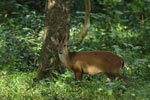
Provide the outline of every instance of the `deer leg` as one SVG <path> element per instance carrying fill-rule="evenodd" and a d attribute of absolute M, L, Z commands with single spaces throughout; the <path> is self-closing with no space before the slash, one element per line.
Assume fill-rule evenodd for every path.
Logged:
<path fill-rule="evenodd" d="M 107 73 L 106 74 L 108 77 L 108 81 L 110 82 L 115 79 L 115 76 L 113 74 Z"/>
<path fill-rule="evenodd" d="M 113 75 L 118 77 L 122 79 L 123 81 L 127 82 L 128 78 L 125 76 L 119 73 L 113 73 Z"/>
<path fill-rule="evenodd" d="M 82 78 L 82 73 L 78 72 L 74 72 L 75 76 L 75 80 L 78 81 L 80 81 Z"/>

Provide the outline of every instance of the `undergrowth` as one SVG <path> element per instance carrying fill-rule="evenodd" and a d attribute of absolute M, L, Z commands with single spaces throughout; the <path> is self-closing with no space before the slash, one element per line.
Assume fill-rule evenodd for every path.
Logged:
<path fill-rule="evenodd" d="M 149 100 L 150 96 L 150 83 L 148 80 L 146 81 L 137 77 L 136 79 L 135 79 L 130 76 L 129 78 L 129 82 L 128 83 L 124 83 L 124 82 L 118 79 L 116 79 L 112 82 L 107 82 L 106 79 L 105 75 L 98 75 L 92 76 L 84 75 L 84 77 L 82 81 L 78 82 L 74 81 L 72 73 L 68 71 L 60 76 L 58 79 L 51 78 L 47 78 L 47 79 L 41 81 L 32 87 L 32 80 L 35 75 L 35 72 L 23 72 L 25 73 L 19 72 L 15 72 L 10 74 L 6 71 L 1 71 L 0 82 L 0 99 L 3 100 L 127 100 L 127 98 L 131 100 Z"/>

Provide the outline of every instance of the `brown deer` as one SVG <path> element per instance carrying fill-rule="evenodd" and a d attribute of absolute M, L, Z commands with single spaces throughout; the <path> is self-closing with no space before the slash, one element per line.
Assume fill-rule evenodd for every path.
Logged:
<path fill-rule="evenodd" d="M 106 51 L 87 51 L 73 52 L 69 52 L 68 49 L 68 37 L 64 37 L 64 38 L 60 40 L 57 37 L 56 39 L 52 37 L 51 38 L 52 42 L 56 45 L 57 45 L 59 58 L 62 63 L 69 69 L 73 71 L 75 76 L 75 80 L 81 80 L 82 76 L 82 74 L 88 74 L 95 75 L 93 74 L 103 73 L 107 75 L 111 82 L 116 76 L 126 81 L 127 81 L 127 77 L 123 76 L 120 72 L 120 67 L 121 69 L 124 65 L 124 60 L 120 57 L 110 52 Z"/>

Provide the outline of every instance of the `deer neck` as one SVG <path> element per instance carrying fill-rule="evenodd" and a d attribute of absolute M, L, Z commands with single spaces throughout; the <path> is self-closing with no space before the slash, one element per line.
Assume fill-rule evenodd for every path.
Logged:
<path fill-rule="evenodd" d="M 69 67 L 69 60 L 70 56 L 69 58 L 69 53 L 65 53 L 67 54 L 59 54 L 59 58 L 62 63 L 67 67 Z"/>

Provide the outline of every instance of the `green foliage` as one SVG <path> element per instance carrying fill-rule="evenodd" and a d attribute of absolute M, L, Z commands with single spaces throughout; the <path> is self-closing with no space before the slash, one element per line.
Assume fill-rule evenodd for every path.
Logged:
<path fill-rule="evenodd" d="M 1 83 L 0 84 L 0 97 L 2 100 L 5 99 L 10 99 L 10 100 L 14 99 L 21 100 L 19 99 L 46 100 L 51 100 L 55 99 L 60 100 L 64 99 L 69 100 L 116 100 L 116 99 L 120 100 L 124 100 L 128 99 L 133 100 L 147 100 L 150 96 L 149 91 L 150 93 L 150 82 L 148 81 L 142 82 L 140 79 L 132 80 L 132 83 L 125 84 L 124 85 L 122 81 L 117 80 L 117 79 L 110 83 L 105 81 L 106 77 L 105 76 L 101 76 L 101 75 L 90 77 L 92 76 L 84 76 L 84 78 L 81 82 L 77 82 L 73 81 L 71 73 L 67 71 L 67 72 L 59 76 L 59 78 L 55 81 L 52 79 L 47 79 L 43 80 L 33 88 L 30 88 L 32 83 L 32 79 L 35 75 L 35 73 L 31 73 L 25 72 L 27 73 L 17 72 L 12 74 L 8 74 L 10 73 L 6 71 L 1 71 L 0 75 L 2 75 L 0 78 Z"/>
<path fill-rule="evenodd" d="M 136 1 L 136 0 L 129 2 L 130 1 L 116 0 L 111 0 L 113 1 L 105 0 L 95 0 L 93 1 L 91 0 L 93 10 L 91 12 L 91 27 L 89 30 L 89 34 L 95 34 L 87 36 L 87 41 L 90 45 L 91 42 L 93 42 L 93 37 L 95 38 L 94 42 L 102 44 L 100 45 L 109 48 L 114 45 L 118 45 L 120 47 L 124 49 L 126 49 L 130 46 L 132 49 L 134 46 L 140 48 L 140 50 L 138 51 L 145 53 L 149 53 L 150 48 L 149 43 L 150 18 L 149 19 L 150 13 L 148 13 L 150 8 L 148 5 L 150 2 L 146 0 L 140 0 Z M 73 32 L 72 31 L 73 36 L 77 36 L 73 34 L 78 34 L 82 24 L 81 22 L 84 20 L 84 13 L 80 11 L 77 11 L 72 17 L 76 19 L 75 21 L 72 21 L 72 24 L 76 23 L 76 28 L 73 27 L 75 26 L 72 26 Z M 103 47 L 98 47 L 98 48 L 102 48 Z M 77 8 L 76 8 L 77 10 L 79 9 Z"/>
<path fill-rule="evenodd" d="M 2 0 L 4 1 L 0 3 L 0 11 L 3 13 L 0 13 L 0 51 L 0 99 L 5 100 L 20 100 L 24 99 L 39 100 L 54 100 L 52 99 L 60 100 L 64 99 L 69 100 L 128 100 L 126 99 L 135 100 L 149 100 L 150 96 L 150 81 L 149 83 L 150 75 L 150 58 L 149 54 L 150 48 L 149 34 L 150 26 L 150 21 L 149 14 L 150 8 L 148 0 L 125 0 L 127 1 L 119 0 L 91 0 L 92 7 L 91 18 L 91 25 L 87 35 L 83 42 L 80 46 L 76 46 L 75 41 L 76 41 L 76 37 L 80 31 L 84 20 L 84 15 L 83 0 L 72 0 L 71 20 L 70 39 L 70 51 L 95 50 L 106 50 L 111 51 L 124 58 L 125 62 L 125 67 L 121 71 L 129 78 L 129 82 L 127 84 L 116 78 L 113 82 L 106 82 L 106 75 L 84 75 L 82 82 L 77 82 L 73 80 L 73 72 L 67 71 L 63 74 L 55 73 L 58 79 L 52 77 L 48 79 L 43 80 L 34 87 L 30 88 L 32 85 L 32 80 L 35 76 L 35 72 L 33 70 L 37 69 L 38 63 L 38 59 L 41 47 L 43 29 L 44 25 L 43 26 L 44 13 L 37 11 L 39 10 L 33 11 L 34 5 L 34 1 L 28 1 L 20 0 L 25 4 L 18 3 L 14 0 L 10 2 Z M 33 8 L 30 10 L 30 4 L 33 4 Z M 26 89 L 31 88 L 28 90 Z"/>
<path fill-rule="evenodd" d="M 43 24 L 43 16 L 39 15 L 38 13 L 34 11 L 30 11 L 22 6 L 19 6 L 23 8 L 23 9 L 21 12 L 17 12 L 14 17 L 5 16 L 3 21 L 4 22 L 0 24 L 0 33 L 1 31 L 0 38 L 1 38 L 0 45 L 0 63 L 1 63 L 0 67 L 2 70 L 3 66 L 8 66 L 3 69 L 13 70 L 16 69 L 24 71 L 31 70 L 32 70 L 37 66 L 37 62 L 41 45 L 41 41 Z"/>

